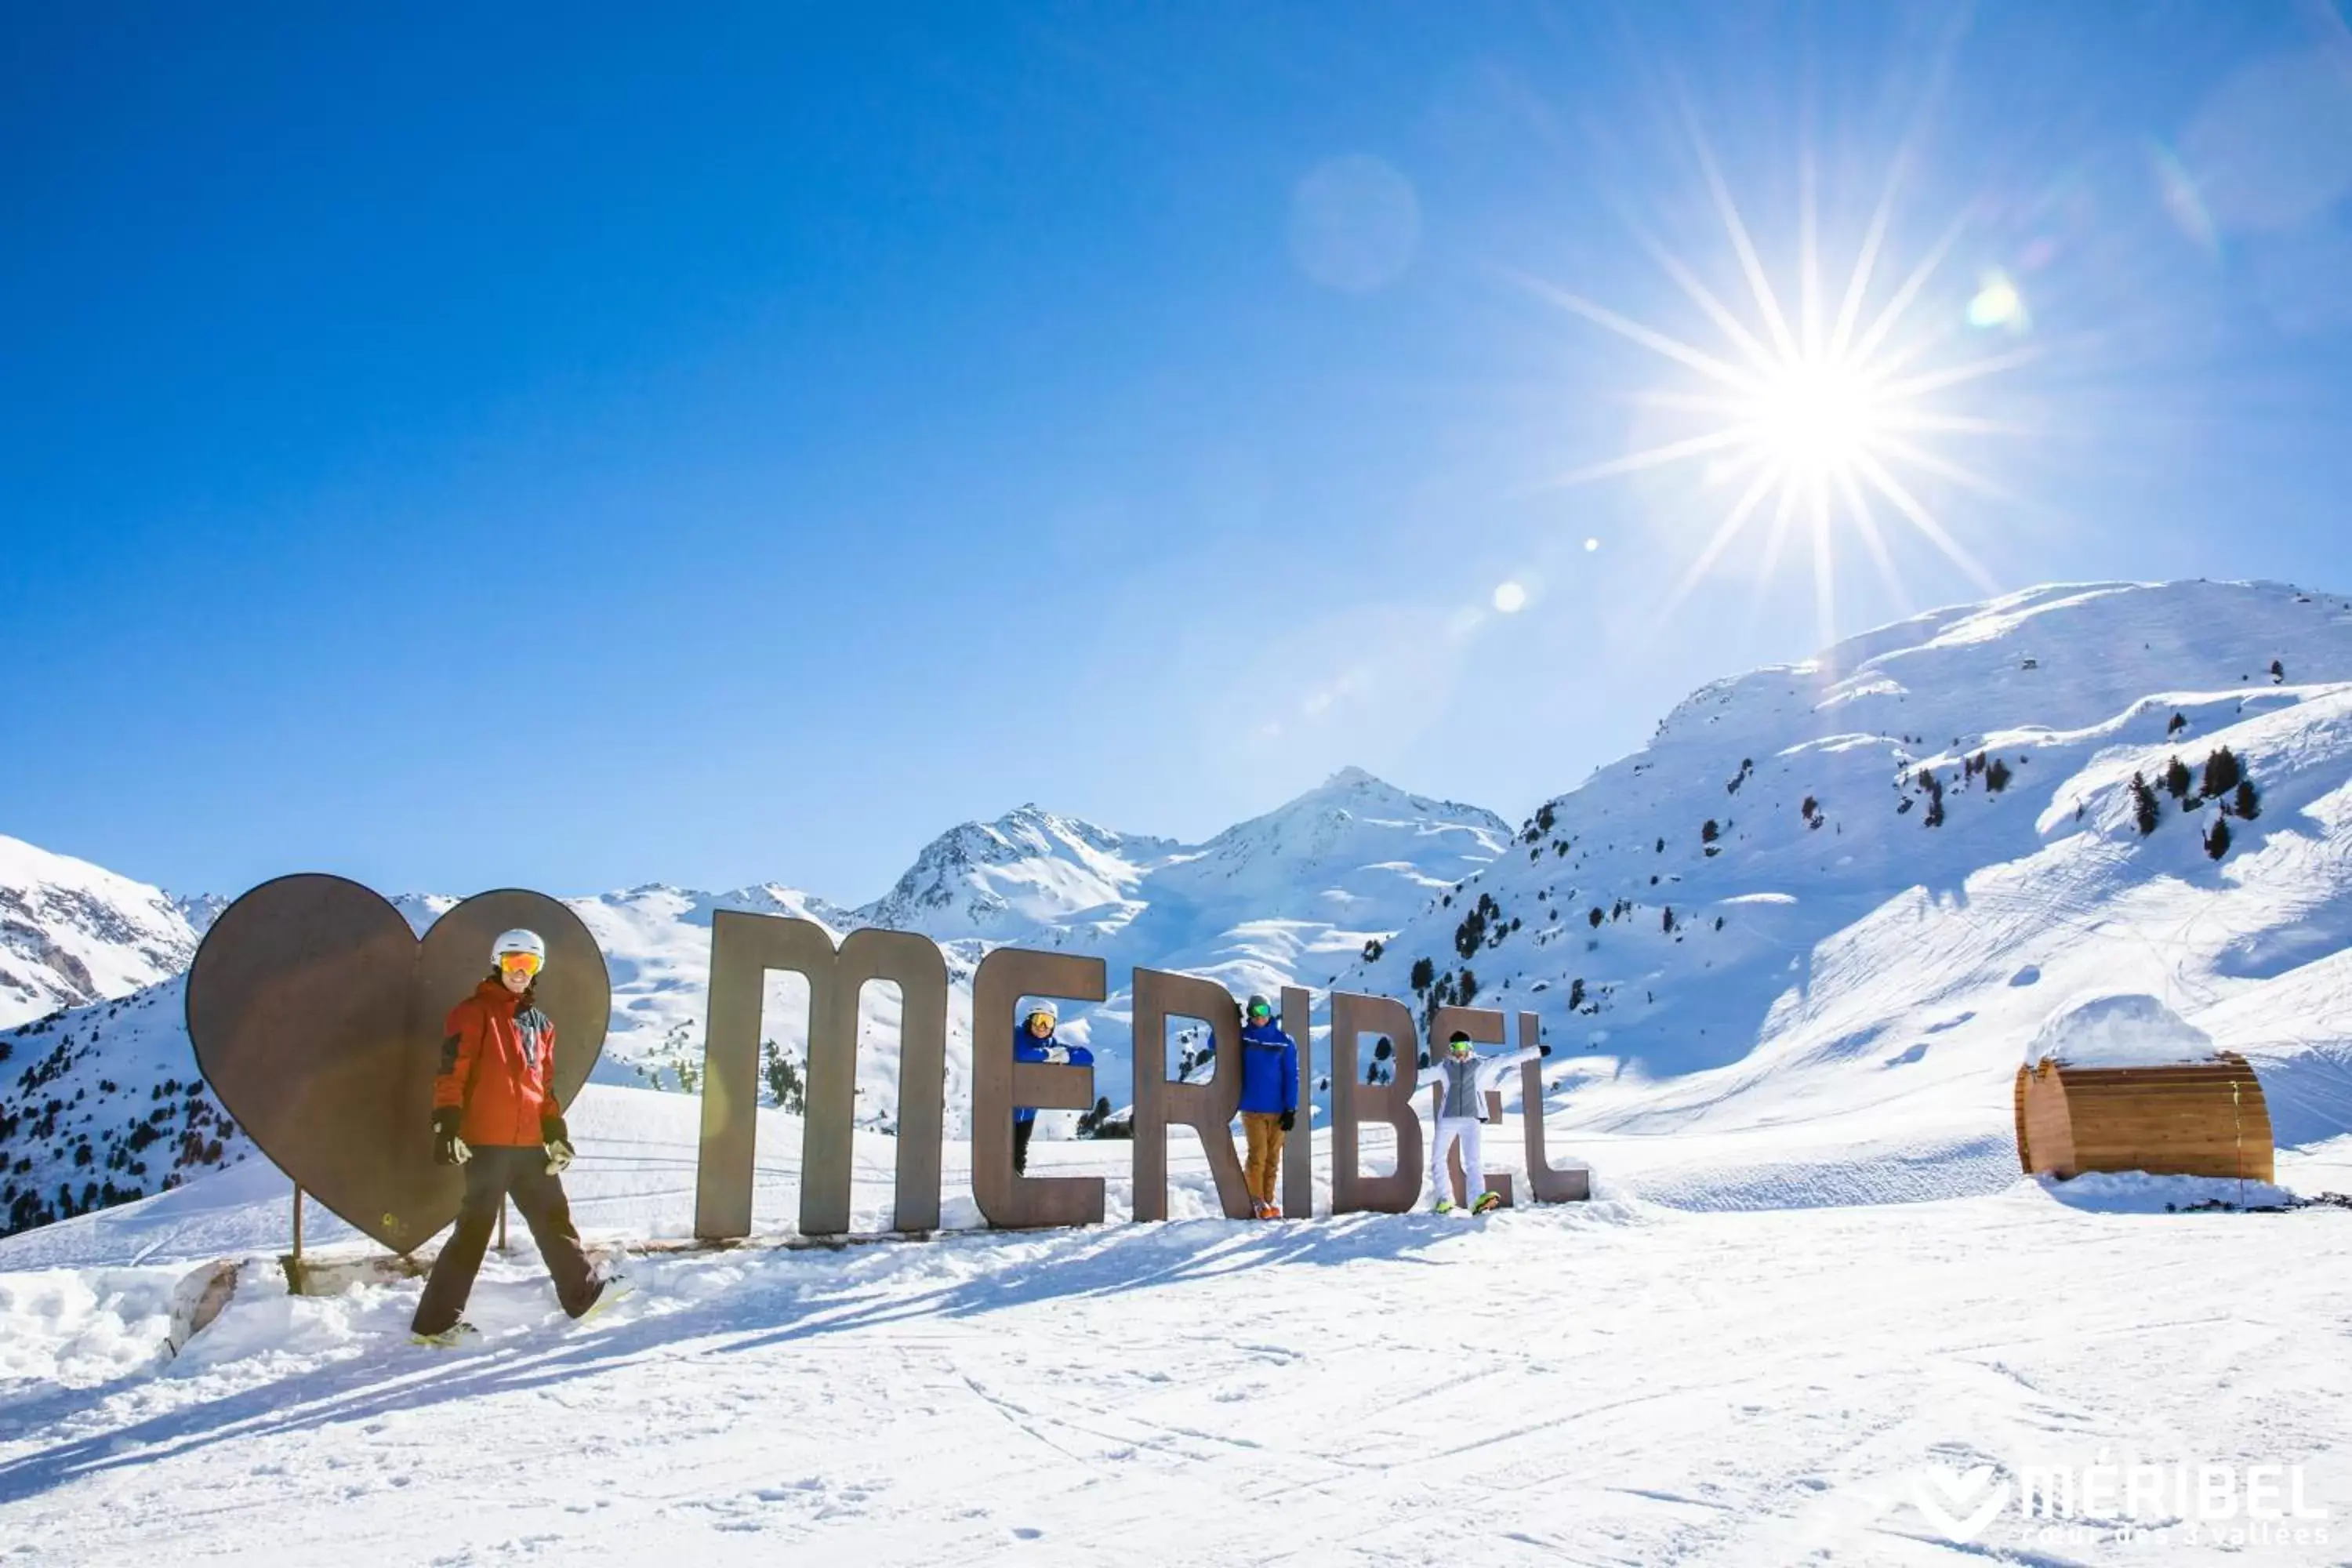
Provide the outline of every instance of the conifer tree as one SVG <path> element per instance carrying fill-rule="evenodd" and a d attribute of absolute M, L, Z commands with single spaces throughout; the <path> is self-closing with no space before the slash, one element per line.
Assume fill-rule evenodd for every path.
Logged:
<path fill-rule="evenodd" d="M 2155 792 L 2142 774 L 2135 773 L 2130 786 L 2136 824 L 2143 836 L 2152 835 L 2159 822 L 2159 808 Z"/>
<path fill-rule="evenodd" d="M 2211 753 L 2204 765 L 2200 788 L 2202 795 L 2217 800 L 2233 792 L 2243 776 L 2243 771 L 2238 760 L 2227 746 L 2223 746 Z"/>

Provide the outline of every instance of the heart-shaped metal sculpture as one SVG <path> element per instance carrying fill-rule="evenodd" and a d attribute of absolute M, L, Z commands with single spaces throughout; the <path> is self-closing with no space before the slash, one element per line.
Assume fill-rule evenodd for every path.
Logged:
<path fill-rule="evenodd" d="M 218 917 L 198 950 L 186 984 L 186 1022 L 201 1071 L 221 1102 L 282 1172 L 345 1221 L 398 1252 L 410 1252 L 455 1219 L 464 1187 L 461 1171 L 432 1163 L 432 1097 L 446 1014 L 490 972 L 493 940 L 516 926 L 538 931 L 549 947 L 537 1002 L 556 1026 L 556 1094 L 567 1107 L 589 1076 L 604 1045 L 611 1009 L 609 975 L 595 941 L 575 912 L 542 893 L 510 889 L 475 895 L 442 914 L 420 942 L 394 906 L 368 888 L 337 876 L 304 873 L 267 882 L 242 896 Z"/>

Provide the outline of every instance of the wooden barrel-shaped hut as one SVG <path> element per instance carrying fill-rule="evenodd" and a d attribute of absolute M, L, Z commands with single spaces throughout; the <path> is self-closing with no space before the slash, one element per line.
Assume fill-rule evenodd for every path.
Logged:
<path fill-rule="evenodd" d="M 2086 1171 L 2148 1173 L 2273 1181 L 2273 1134 L 2260 1081 L 2245 1059 L 2233 1052 L 2220 1052 L 2208 1060 L 2131 1067 L 2075 1067 L 2051 1058 L 2018 1069 L 2014 1093 L 2018 1147 L 2024 1172 L 2067 1178 Z"/>

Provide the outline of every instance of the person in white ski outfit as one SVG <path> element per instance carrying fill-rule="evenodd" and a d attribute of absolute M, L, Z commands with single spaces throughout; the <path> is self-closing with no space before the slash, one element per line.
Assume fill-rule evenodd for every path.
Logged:
<path fill-rule="evenodd" d="M 1437 1213 L 1448 1213 L 1454 1210 L 1447 1168 L 1447 1152 L 1458 1143 L 1462 1150 L 1465 1193 L 1475 1209 L 1493 1206 L 1485 1202 L 1482 1139 L 1486 1093 L 1499 1086 L 1507 1071 L 1539 1056 L 1539 1047 L 1530 1047 L 1507 1057 L 1483 1059 L 1475 1055 L 1473 1043 L 1465 1032 L 1455 1030 L 1444 1055 L 1433 1051 L 1428 1071 L 1441 1096 L 1434 1125 L 1430 1167 Z"/>

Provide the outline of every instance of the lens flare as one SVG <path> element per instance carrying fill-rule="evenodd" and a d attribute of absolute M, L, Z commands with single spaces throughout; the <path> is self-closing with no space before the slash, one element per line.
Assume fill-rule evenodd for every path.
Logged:
<path fill-rule="evenodd" d="M 2030 323 L 2023 300 L 2014 284 L 2005 275 L 1996 272 L 1986 276 L 1979 291 L 1970 300 L 1965 314 L 1969 324 L 1980 330 L 2004 328 L 2021 332 Z"/>

